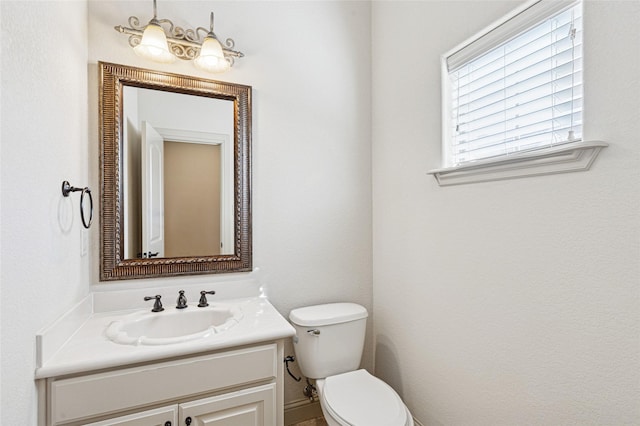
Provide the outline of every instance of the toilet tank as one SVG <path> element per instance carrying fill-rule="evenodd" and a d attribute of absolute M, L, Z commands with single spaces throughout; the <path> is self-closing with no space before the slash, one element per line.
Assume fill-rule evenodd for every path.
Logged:
<path fill-rule="evenodd" d="M 353 303 L 333 303 L 299 308 L 291 311 L 289 318 L 296 330 L 296 335 L 293 339 L 297 362 L 303 375 L 308 378 L 318 379 L 359 369 L 363 350 L 366 328 L 367 311 L 363 306 Z"/>

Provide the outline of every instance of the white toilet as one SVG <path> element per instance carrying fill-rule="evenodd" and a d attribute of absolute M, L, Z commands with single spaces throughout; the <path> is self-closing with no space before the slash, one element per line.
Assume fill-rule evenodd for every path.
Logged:
<path fill-rule="evenodd" d="M 358 370 L 363 350 L 368 313 L 364 307 L 353 303 L 333 303 L 299 308 L 291 311 L 289 318 L 295 327 L 294 346 L 297 361 L 304 376 L 315 379 L 321 406 L 325 419 L 329 426 L 414 426 L 411 414 L 397 393 L 383 381 L 373 376 L 363 369 Z"/>

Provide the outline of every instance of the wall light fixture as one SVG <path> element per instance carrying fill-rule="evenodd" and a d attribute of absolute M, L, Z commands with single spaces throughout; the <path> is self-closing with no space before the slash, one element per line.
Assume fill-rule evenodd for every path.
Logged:
<path fill-rule="evenodd" d="M 146 26 L 142 26 L 138 17 L 130 16 L 128 22 L 130 27 L 116 26 L 115 30 L 121 33 L 129 35 L 129 44 L 139 56 L 156 62 L 167 63 L 173 62 L 177 58 L 185 60 L 193 60 L 197 67 L 208 72 L 217 73 L 227 71 L 234 63 L 234 59 L 245 56 L 242 52 L 233 50 L 235 43 L 231 38 L 227 38 L 223 45 L 218 39 L 214 32 L 214 13 L 210 14 L 210 25 L 209 30 L 201 27 L 195 29 L 186 29 L 174 25 L 170 19 L 158 19 L 156 0 L 153 0 L 153 17 Z"/>

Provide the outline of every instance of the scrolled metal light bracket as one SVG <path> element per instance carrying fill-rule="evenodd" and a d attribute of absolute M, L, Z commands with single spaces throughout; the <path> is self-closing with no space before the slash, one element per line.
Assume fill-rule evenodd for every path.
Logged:
<path fill-rule="evenodd" d="M 211 20 L 210 29 L 202 27 L 198 27 L 194 29 L 178 27 L 170 19 L 157 19 L 156 14 L 156 5 L 154 0 L 154 16 L 151 22 L 161 27 L 165 31 L 168 46 L 171 53 L 176 57 L 183 60 L 193 60 L 198 57 L 204 39 L 211 33 L 213 33 L 213 13 L 211 13 Z M 142 25 L 139 18 L 135 16 L 130 16 L 128 20 L 128 26 L 115 25 L 114 29 L 120 33 L 129 35 L 128 44 L 133 48 L 140 44 L 145 29 L 148 25 Z M 230 66 L 234 65 L 234 59 L 244 57 L 243 53 L 234 49 L 235 43 L 233 39 L 227 38 L 224 43 L 220 42 L 223 53 Z"/>

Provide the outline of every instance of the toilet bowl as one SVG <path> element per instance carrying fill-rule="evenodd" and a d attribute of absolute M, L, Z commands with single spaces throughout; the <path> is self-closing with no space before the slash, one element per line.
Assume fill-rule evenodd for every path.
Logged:
<path fill-rule="evenodd" d="M 317 380 L 316 384 L 322 410 L 328 426 L 414 426 L 413 420 L 409 411 L 399 396 L 389 385 L 362 369 L 322 379 Z"/>
<path fill-rule="evenodd" d="M 296 358 L 303 376 L 315 380 L 322 411 L 329 426 L 414 426 L 412 416 L 400 397 L 388 384 L 363 369 L 359 369 L 363 349 L 368 313 L 364 307 L 353 303 L 334 303 L 305 307 L 292 310 L 289 317 L 296 331 L 293 341 Z"/>

